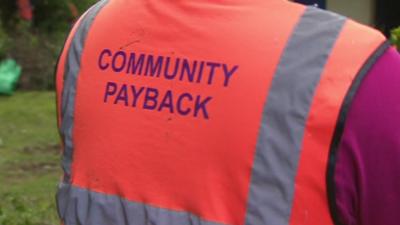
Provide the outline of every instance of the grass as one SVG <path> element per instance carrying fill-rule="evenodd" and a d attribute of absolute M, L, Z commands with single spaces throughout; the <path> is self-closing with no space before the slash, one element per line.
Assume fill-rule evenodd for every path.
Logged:
<path fill-rule="evenodd" d="M 22 92 L 10 97 L 0 96 L 0 225 L 54 225 L 59 224 L 55 207 L 55 196 L 56 188 L 61 172 L 59 164 L 60 158 L 60 154 L 59 139 L 56 126 L 55 101 L 55 97 L 53 93 L 49 92 Z"/>

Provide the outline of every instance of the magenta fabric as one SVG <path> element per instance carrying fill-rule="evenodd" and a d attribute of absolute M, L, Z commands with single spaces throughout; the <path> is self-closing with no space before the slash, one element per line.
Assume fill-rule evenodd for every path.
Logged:
<path fill-rule="evenodd" d="M 369 72 L 360 86 L 349 111 L 343 135 L 338 152 L 335 172 L 336 198 L 339 216 L 344 225 L 400 225 L 400 219 L 400 55 L 394 48 L 390 48 L 382 55 Z"/>

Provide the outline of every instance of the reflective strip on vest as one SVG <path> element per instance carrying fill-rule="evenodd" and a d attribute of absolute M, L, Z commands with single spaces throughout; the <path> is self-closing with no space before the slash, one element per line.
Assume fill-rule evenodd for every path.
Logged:
<path fill-rule="evenodd" d="M 155 52 L 154 48 L 140 48 L 140 41 L 153 46 L 152 37 L 139 27 L 124 30 L 127 26 L 117 26 L 116 33 L 109 39 L 119 43 L 110 43 L 96 39 L 111 27 L 103 23 L 120 12 L 122 0 L 114 0 L 102 11 L 108 1 L 101 1 L 91 8 L 75 28 L 74 34 L 67 43 L 59 66 L 65 67 L 65 82 L 59 81 L 61 72 L 58 72 L 57 89 L 62 91 L 60 113 L 64 150 L 63 167 L 66 177 L 59 187 L 57 198 L 58 213 L 65 225 L 222 225 L 328 225 L 333 223 L 329 214 L 325 176 L 330 143 L 342 102 L 354 78 L 364 63 L 384 39 L 379 35 L 338 15 L 309 6 L 299 18 L 294 12 L 303 12 L 301 7 L 296 8 L 286 2 L 268 3 L 279 12 L 287 3 L 293 12 L 286 21 L 299 21 L 273 25 L 285 27 L 281 30 L 276 29 L 270 39 L 280 37 L 278 41 L 269 42 L 265 57 L 260 64 L 273 62 L 273 69 L 261 67 L 261 71 L 270 71 L 260 76 L 250 76 L 249 72 L 240 75 L 260 79 L 260 86 L 249 83 L 236 83 L 237 86 L 246 85 L 258 91 L 263 87 L 263 94 L 252 95 L 246 102 L 259 102 L 259 118 L 253 114 L 246 114 L 249 108 L 243 108 L 243 114 L 255 117 L 258 124 L 254 124 L 254 139 L 252 129 L 243 128 L 246 132 L 228 136 L 248 140 L 240 149 L 211 136 L 203 148 L 194 148 L 207 140 L 193 138 L 187 133 L 193 125 L 182 119 L 185 125 L 176 130 L 172 123 L 179 123 L 180 117 L 168 117 L 166 125 L 164 115 L 146 111 L 143 115 L 137 107 L 132 110 L 115 101 L 108 105 L 99 94 L 104 86 L 102 82 L 114 79 L 115 86 L 129 79 L 136 79 L 130 85 L 154 85 L 159 88 L 166 84 L 153 77 L 106 72 L 97 68 L 98 56 L 105 47 L 108 61 L 104 64 L 123 72 L 125 59 L 121 58 L 124 54 Z M 154 7 L 161 7 L 170 3 L 160 2 L 155 5 L 146 5 L 152 14 L 150 19 L 135 11 L 137 18 L 152 22 L 157 11 Z M 141 140 L 132 126 L 151 130 L 147 133 L 163 141 Z M 210 116 L 210 120 L 194 123 L 197 117 L 191 121 L 205 131 L 194 134 L 206 135 L 214 117 Z M 170 81 L 171 89 L 198 90 L 196 86 L 182 86 L 177 82 Z M 191 151 L 202 151 L 203 155 L 216 154 L 216 157 L 202 158 L 195 154 L 184 154 Z M 215 89 L 206 85 L 214 94 L 229 93 L 229 88 Z M 160 126 L 172 126 L 157 137 Z M 177 23 L 169 11 L 171 17 L 165 18 L 165 23 Z M 189 49 L 184 48 L 176 51 L 185 57 Z M 111 59 L 111 51 L 117 52 L 121 57 Z M 113 122 L 118 121 L 122 124 L 130 124 L 123 127 L 114 126 Z M 124 153 L 116 150 L 126 147 L 125 143 L 131 144 Z M 231 122 L 225 115 L 220 111 L 221 120 Z M 241 57 L 227 57 L 230 64 Z M 141 141 L 137 142 L 126 141 L 131 136 Z M 366 37 L 357 42 L 351 39 L 358 36 Z M 140 2 L 132 2 L 130 6 L 141 7 Z M 234 93 L 235 100 L 227 100 L 240 102 L 240 96 Z M 167 51 L 159 42 L 157 48 L 163 49 L 160 54 Z M 102 124 L 101 130 L 89 123 Z M 178 183 L 172 191 L 168 185 L 175 184 L 172 180 Z M 147 149 L 139 149 L 138 143 L 146 145 Z M 158 124 L 147 122 L 142 120 L 156 120 Z M 92 131 L 99 137 L 88 137 Z M 216 165 L 212 162 L 208 163 L 208 159 L 220 162 Z M 222 145 L 207 146 L 219 141 Z M 238 68 L 246 70 L 244 62 Z M 172 12 L 181 13 L 177 6 Z M 287 44 L 280 41 L 288 36 Z M 232 117 L 232 122 L 239 121 L 238 117 Z M 194 30 L 199 31 L 203 27 L 198 25 Z M 187 139 L 200 142 L 186 143 Z M 133 120 L 136 115 L 142 121 Z M 214 171 L 221 168 L 229 171 Z M 89 112 L 84 116 L 85 110 L 93 110 Z M 258 30 L 257 26 L 248 30 Z M 210 59 L 219 59 L 212 55 Z M 188 170 L 182 174 L 182 168 Z M 165 12 L 172 9 L 165 7 Z M 99 47 L 104 42 L 107 46 Z M 226 148 L 225 152 L 217 149 Z"/>
<path fill-rule="evenodd" d="M 76 90 L 76 84 L 81 66 L 81 56 L 84 49 L 85 42 L 88 32 L 93 21 L 96 16 L 101 9 L 101 8 L 105 6 L 108 0 L 102 0 L 97 3 L 83 16 L 72 40 L 71 45 L 68 49 L 65 67 L 65 71 L 61 101 L 61 122 L 60 133 L 62 134 L 64 147 L 62 166 L 64 171 L 64 180 L 69 182 L 71 174 L 71 166 L 72 162 L 74 145 L 73 142 L 73 133 L 72 135 L 74 120 L 74 114 Z"/>
<path fill-rule="evenodd" d="M 288 224 L 291 212 L 295 186 L 295 182 L 304 134 L 304 130 L 313 98 L 328 58 L 345 21 L 343 17 L 323 11 L 313 7 L 309 7 L 295 29 L 278 66 L 264 109 L 253 168 L 247 213 L 246 225 L 254 225 L 263 224 L 267 225 Z"/>
<path fill-rule="evenodd" d="M 353 91 L 354 82 L 361 82 L 363 65 L 385 40 L 384 36 L 373 30 L 358 24 L 351 20 L 347 20 L 326 65 L 319 84 L 317 88 L 305 129 L 305 133 L 301 149 L 302 152 L 296 179 L 295 193 L 290 224 L 294 225 L 301 224 L 332 224 L 332 220 L 329 213 L 326 182 L 327 164 L 329 150 L 337 123 L 345 123 L 339 120 L 338 121 L 340 109 L 351 105 L 343 105 L 344 99 L 352 92 L 357 92 L 357 87 Z M 360 39 L 354 38 L 362 34 L 363 38 Z M 334 201 L 329 204 L 336 204 Z M 343 65 L 346 65 L 345 70 Z"/>
<path fill-rule="evenodd" d="M 76 187 L 70 184 L 62 183 L 59 187 L 57 197 L 59 204 L 59 214 L 66 225 L 143 225 L 147 224 L 162 225 L 225 225 L 222 223 L 215 223 L 204 220 L 188 212 L 182 212 L 170 210 L 130 201 L 121 198 L 117 196 L 107 195 Z"/>

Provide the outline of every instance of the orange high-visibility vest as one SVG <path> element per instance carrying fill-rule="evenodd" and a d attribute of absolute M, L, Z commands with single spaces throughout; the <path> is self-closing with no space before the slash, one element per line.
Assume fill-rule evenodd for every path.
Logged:
<path fill-rule="evenodd" d="M 385 39 L 380 33 L 333 13 L 280 0 L 220 1 L 204 0 L 176 1 L 156 0 L 150 1 L 102 0 L 86 12 L 74 27 L 66 43 L 58 64 L 57 81 L 59 124 L 64 146 L 62 163 L 65 174 L 57 195 L 59 215 L 65 225 L 290 225 L 321 225 L 338 224 L 333 183 L 335 155 L 351 101 L 369 68 L 386 48 Z"/>

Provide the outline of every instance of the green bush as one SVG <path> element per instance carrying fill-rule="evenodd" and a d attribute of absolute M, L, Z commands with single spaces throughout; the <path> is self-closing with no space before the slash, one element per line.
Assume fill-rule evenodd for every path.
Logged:
<path fill-rule="evenodd" d="M 21 20 L 18 15 L 17 5 L 15 0 L 6 0 L 0 4 L 0 60 L 6 56 L 13 58 L 22 66 L 22 74 L 18 85 L 19 89 L 30 90 L 54 89 L 54 68 L 68 32 L 75 19 L 69 5 L 73 4 L 77 7 L 78 14 L 81 14 L 98 0 L 31 0 L 34 8 L 34 16 L 32 22 Z"/>
<path fill-rule="evenodd" d="M 13 40 L 13 45 L 9 50 L 9 55 L 19 63 L 22 67 L 22 73 L 18 87 L 25 90 L 39 90 L 54 89 L 54 73 L 56 61 L 60 52 L 66 35 L 66 31 L 40 32 L 33 31 L 29 23 L 22 21 L 17 25 L 17 29 L 10 34 Z"/>
<path fill-rule="evenodd" d="M 391 35 L 391 41 L 400 51 L 400 27 L 397 28 L 392 30 Z"/>
<path fill-rule="evenodd" d="M 69 21 L 72 21 L 72 16 L 70 12 L 66 1 L 42 0 L 33 1 L 34 7 L 34 18 L 33 25 L 43 31 L 50 32 L 57 30 L 67 30 Z"/>
<path fill-rule="evenodd" d="M 68 29 L 70 24 L 76 19 L 73 16 L 71 11 L 69 7 L 70 4 L 73 4 L 77 7 L 78 13 L 82 13 L 91 5 L 98 1 L 96 0 L 60 0 L 56 1 L 52 0 L 33 0 L 32 2 L 34 6 L 34 26 L 39 28 L 42 30 L 51 31 L 62 30 L 64 31 Z"/>
<path fill-rule="evenodd" d="M 17 12 L 17 8 L 16 1 L 2 1 L 0 5 L 0 18 L 2 23 L 4 27 L 12 29 L 14 24 L 15 24 L 18 19 L 16 12 Z"/>
<path fill-rule="evenodd" d="M 8 35 L 5 31 L 0 21 L 0 60 L 2 59 L 6 56 L 11 44 L 10 39 Z"/>
<path fill-rule="evenodd" d="M 80 14 L 84 12 L 90 5 L 94 4 L 98 0 L 31 0 L 34 10 L 33 27 L 38 29 L 42 32 L 65 31 L 70 27 L 70 24 L 77 18 L 74 18 L 71 11 L 69 7 L 71 4 L 75 5 L 77 9 Z M 8 0 L 0 3 L 0 19 L 6 27 L 12 30 L 19 22 L 19 17 L 18 17 L 16 1 L 14 0 Z"/>

